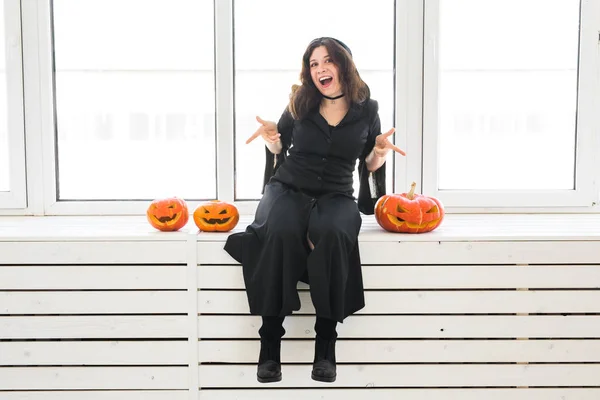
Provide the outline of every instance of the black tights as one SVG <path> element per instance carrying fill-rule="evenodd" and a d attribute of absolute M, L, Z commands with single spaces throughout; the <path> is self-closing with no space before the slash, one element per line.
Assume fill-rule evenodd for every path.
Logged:
<path fill-rule="evenodd" d="M 259 330 L 259 334 L 261 338 L 269 340 L 278 340 L 282 338 L 285 333 L 285 330 L 282 325 L 285 317 L 262 316 L 262 325 Z M 336 329 L 337 321 L 325 318 L 317 317 L 314 328 L 317 335 L 326 340 L 333 340 L 337 338 L 337 334 Z"/>

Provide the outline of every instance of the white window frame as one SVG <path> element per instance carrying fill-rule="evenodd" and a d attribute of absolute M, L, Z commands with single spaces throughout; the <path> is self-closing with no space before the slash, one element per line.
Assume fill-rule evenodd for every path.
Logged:
<path fill-rule="evenodd" d="M 424 33 L 423 128 L 423 186 L 426 193 L 437 197 L 449 208 L 457 211 L 461 209 L 478 208 L 488 211 L 519 211 L 530 210 L 559 211 L 567 209 L 574 209 L 590 211 L 592 207 L 598 212 L 598 181 L 600 177 L 600 147 L 594 133 L 598 133 L 600 125 L 599 101 L 600 93 L 599 73 L 600 69 L 599 35 L 600 29 L 600 0 L 582 0 L 581 11 L 579 78 L 577 125 L 577 147 L 575 189 L 570 191 L 549 190 L 545 191 L 530 191 L 438 190 L 438 74 L 439 0 L 424 0 Z"/>
<path fill-rule="evenodd" d="M 557 192 L 539 193 L 525 196 L 523 203 L 514 199 L 524 192 L 480 193 L 437 191 L 437 146 L 435 118 L 437 114 L 435 101 L 437 88 L 435 56 L 439 0 L 396 0 L 395 55 L 395 143 L 407 152 L 406 158 L 395 154 L 395 169 L 388 168 L 388 174 L 394 174 L 394 193 L 406 192 L 411 182 L 417 182 L 417 191 L 443 199 L 447 213 L 526 212 L 571 212 L 575 213 L 600 212 L 600 206 L 591 206 L 591 202 L 597 202 L 600 174 L 600 92 L 600 0 L 582 0 L 580 81 L 578 116 L 577 190 L 564 196 Z M 22 32 L 22 58 L 12 65 L 20 79 L 11 79 L 11 105 L 25 104 L 25 108 L 10 112 L 14 116 L 24 115 L 25 122 L 17 117 L 11 127 L 11 153 L 17 161 L 11 160 L 18 168 L 12 168 L 20 175 L 11 180 L 15 195 L 11 200 L 0 197 L 0 215 L 144 215 L 148 201 L 57 201 L 53 73 L 50 0 L 5 0 L 10 14 L 18 17 L 6 19 L 20 41 Z M 213 0 L 215 13 L 215 47 L 217 198 L 234 202 L 234 168 L 244 168 L 243 164 L 234 167 L 234 103 L 233 14 L 234 0 Z M 254 214 L 258 201 L 236 201 L 241 214 Z M 196 202 L 187 202 L 192 210 L 197 206 Z"/>
<path fill-rule="evenodd" d="M 151 201 L 135 201 L 120 200 L 116 201 L 58 200 L 56 168 L 57 162 L 55 122 L 54 85 L 52 29 L 52 12 L 50 0 L 34 0 L 29 5 L 30 13 L 29 18 L 36 21 L 38 34 L 36 43 L 32 38 L 32 48 L 28 55 L 33 65 L 36 61 L 37 68 L 35 72 L 38 80 L 29 93 L 38 98 L 38 104 L 31 107 L 39 112 L 33 112 L 32 118 L 39 120 L 39 136 L 42 144 L 41 149 L 41 161 L 37 161 L 37 170 L 41 175 L 41 188 L 35 192 L 36 198 L 41 202 L 42 214 L 47 215 L 144 215 Z M 217 170 L 217 190 L 222 192 L 224 185 L 222 181 L 227 181 L 226 170 L 221 171 Z M 217 154 L 225 154 L 227 138 L 217 137 Z M 222 111 L 225 94 L 217 97 L 216 112 L 226 114 L 228 110 Z M 222 127 L 225 119 L 222 115 L 217 121 L 216 132 L 232 132 Z M 202 201 L 187 201 L 190 214 Z M 217 67 L 222 66 L 225 56 L 220 55 L 218 47 L 216 53 L 219 59 L 215 61 Z M 215 12 L 229 1 L 215 0 Z M 225 72 L 217 70 L 216 75 L 217 82 L 219 82 L 219 75 Z M 217 86 L 218 90 L 225 91 L 222 87 Z M 219 164 L 223 164 L 226 160 L 219 160 Z M 217 28 L 219 19 L 215 19 Z M 223 38 L 218 42 L 225 43 Z M 37 94 L 33 93 L 37 89 Z"/>
<path fill-rule="evenodd" d="M 23 209 L 27 207 L 26 173 L 25 166 L 25 145 L 23 79 L 21 20 L 20 0 L 4 0 L 6 64 L 7 94 L 7 114 L 9 173 L 10 182 L 9 191 L 0 192 L 0 208 L 7 209 Z"/>

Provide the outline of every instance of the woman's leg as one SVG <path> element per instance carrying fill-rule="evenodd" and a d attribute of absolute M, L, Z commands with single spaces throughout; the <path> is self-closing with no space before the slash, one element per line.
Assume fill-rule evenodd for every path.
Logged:
<path fill-rule="evenodd" d="M 306 196 L 280 185 L 276 185 L 265 192 L 258 209 L 255 222 L 248 228 L 252 233 L 253 240 L 243 244 L 248 256 L 244 259 L 243 268 L 244 276 L 251 314 L 265 316 L 285 316 L 300 308 L 300 302 L 297 291 L 297 283 L 305 271 L 308 252 L 306 236 L 311 205 Z"/>
<path fill-rule="evenodd" d="M 337 322 L 342 320 L 345 314 L 346 285 L 348 280 L 350 257 L 355 246 L 362 221 L 356 204 L 353 200 L 346 197 L 339 196 L 320 200 L 312 211 L 309 223 L 308 237 L 315 246 L 308 259 L 308 268 L 311 296 L 317 315 L 315 326 L 316 337 L 315 342 L 315 351 L 311 378 L 315 380 L 325 382 L 334 382 L 337 377 L 335 347 L 337 336 L 336 328 Z"/>
<path fill-rule="evenodd" d="M 346 291 L 351 264 L 351 257 L 356 246 L 362 221 L 355 201 L 345 196 L 334 196 L 320 199 L 311 211 L 308 228 L 308 238 L 315 246 L 308 256 L 307 265 L 311 298 L 315 308 L 317 316 L 341 322 L 347 314 L 346 311 L 348 307 Z M 357 296 L 363 294 L 357 292 Z"/>
<path fill-rule="evenodd" d="M 257 380 L 262 383 L 276 382 L 282 380 L 280 355 L 281 343 L 281 339 L 286 332 L 282 325 L 284 317 L 274 317 L 262 316 L 262 325 L 259 331 L 261 346 L 259 356 L 257 371 Z"/>
<path fill-rule="evenodd" d="M 324 382 L 334 382 L 337 376 L 336 369 L 336 364 L 335 347 L 337 336 L 336 327 L 337 321 L 325 318 L 317 317 L 315 325 L 315 330 L 316 334 L 313 367 L 311 377 L 314 380 Z"/>

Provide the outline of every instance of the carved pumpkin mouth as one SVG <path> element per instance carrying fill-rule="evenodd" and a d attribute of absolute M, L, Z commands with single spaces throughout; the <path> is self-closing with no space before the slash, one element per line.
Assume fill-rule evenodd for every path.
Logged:
<path fill-rule="evenodd" d="M 203 218 L 203 221 L 207 223 L 208 224 L 224 224 L 228 222 L 232 218 L 230 217 L 226 217 L 228 218 L 217 219 L 213 218 L 209 219 Z"/>
<path fill-rule="evenodd" d="M 175 219 L 179 216 L 178 215 L 177 213 L 172 216 L 173 217 L 165 216 L 155 218 L 162 223 L 166 223 Z"/>
<path fill-rule="evenodd" d="M 389 221 L 398 226 L 402 226 L 404 224 L 410 228 L 418 228 L 420 229 L 435 226 L 440 220 L 439 218 L 431 221 L 427 221 L 420 223 L 412 222 L 395 215 L 387 214 Z M 399 205 L 397 205 L 396 209 L 397 213 L 402 214 L 410 214 L 410 212 Z M 437 205 L 434 206 L 424 213 L 427 214 L 439 213 L 440 211 Z"/>
<path fill-rule="evenodd" d="M 407 227 L 412 228 L 421 228 L 432 227 L 436 225 L 440 220 L 441 219 L 437 219 L 429 222 L 425 222 L 420 224 L 412 222 L 407 221 L 399 217 L 388 214 L 387 215 L 389 221 L 398 226 L 402 226 L 404 223 Z"/>
<path fill-rule="evenodd" d="M 160 224 L 164 224 L 169 225 L 176 223 L 179 219 L 179 213 L 176 213 L 172 216 L 163 216 L 159 217 L 152 215 L 150 217 Z"/>

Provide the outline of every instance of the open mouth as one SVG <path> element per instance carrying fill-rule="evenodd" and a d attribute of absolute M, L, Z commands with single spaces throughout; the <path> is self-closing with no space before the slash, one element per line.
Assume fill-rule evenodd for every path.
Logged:
<path fill-rule="evenodd" d="M 329 87 L 331 84 L 333 80 L 333 78 L 331 77 L 325 76 L 318 79 L 322 87 L 325 88 Z"/>

